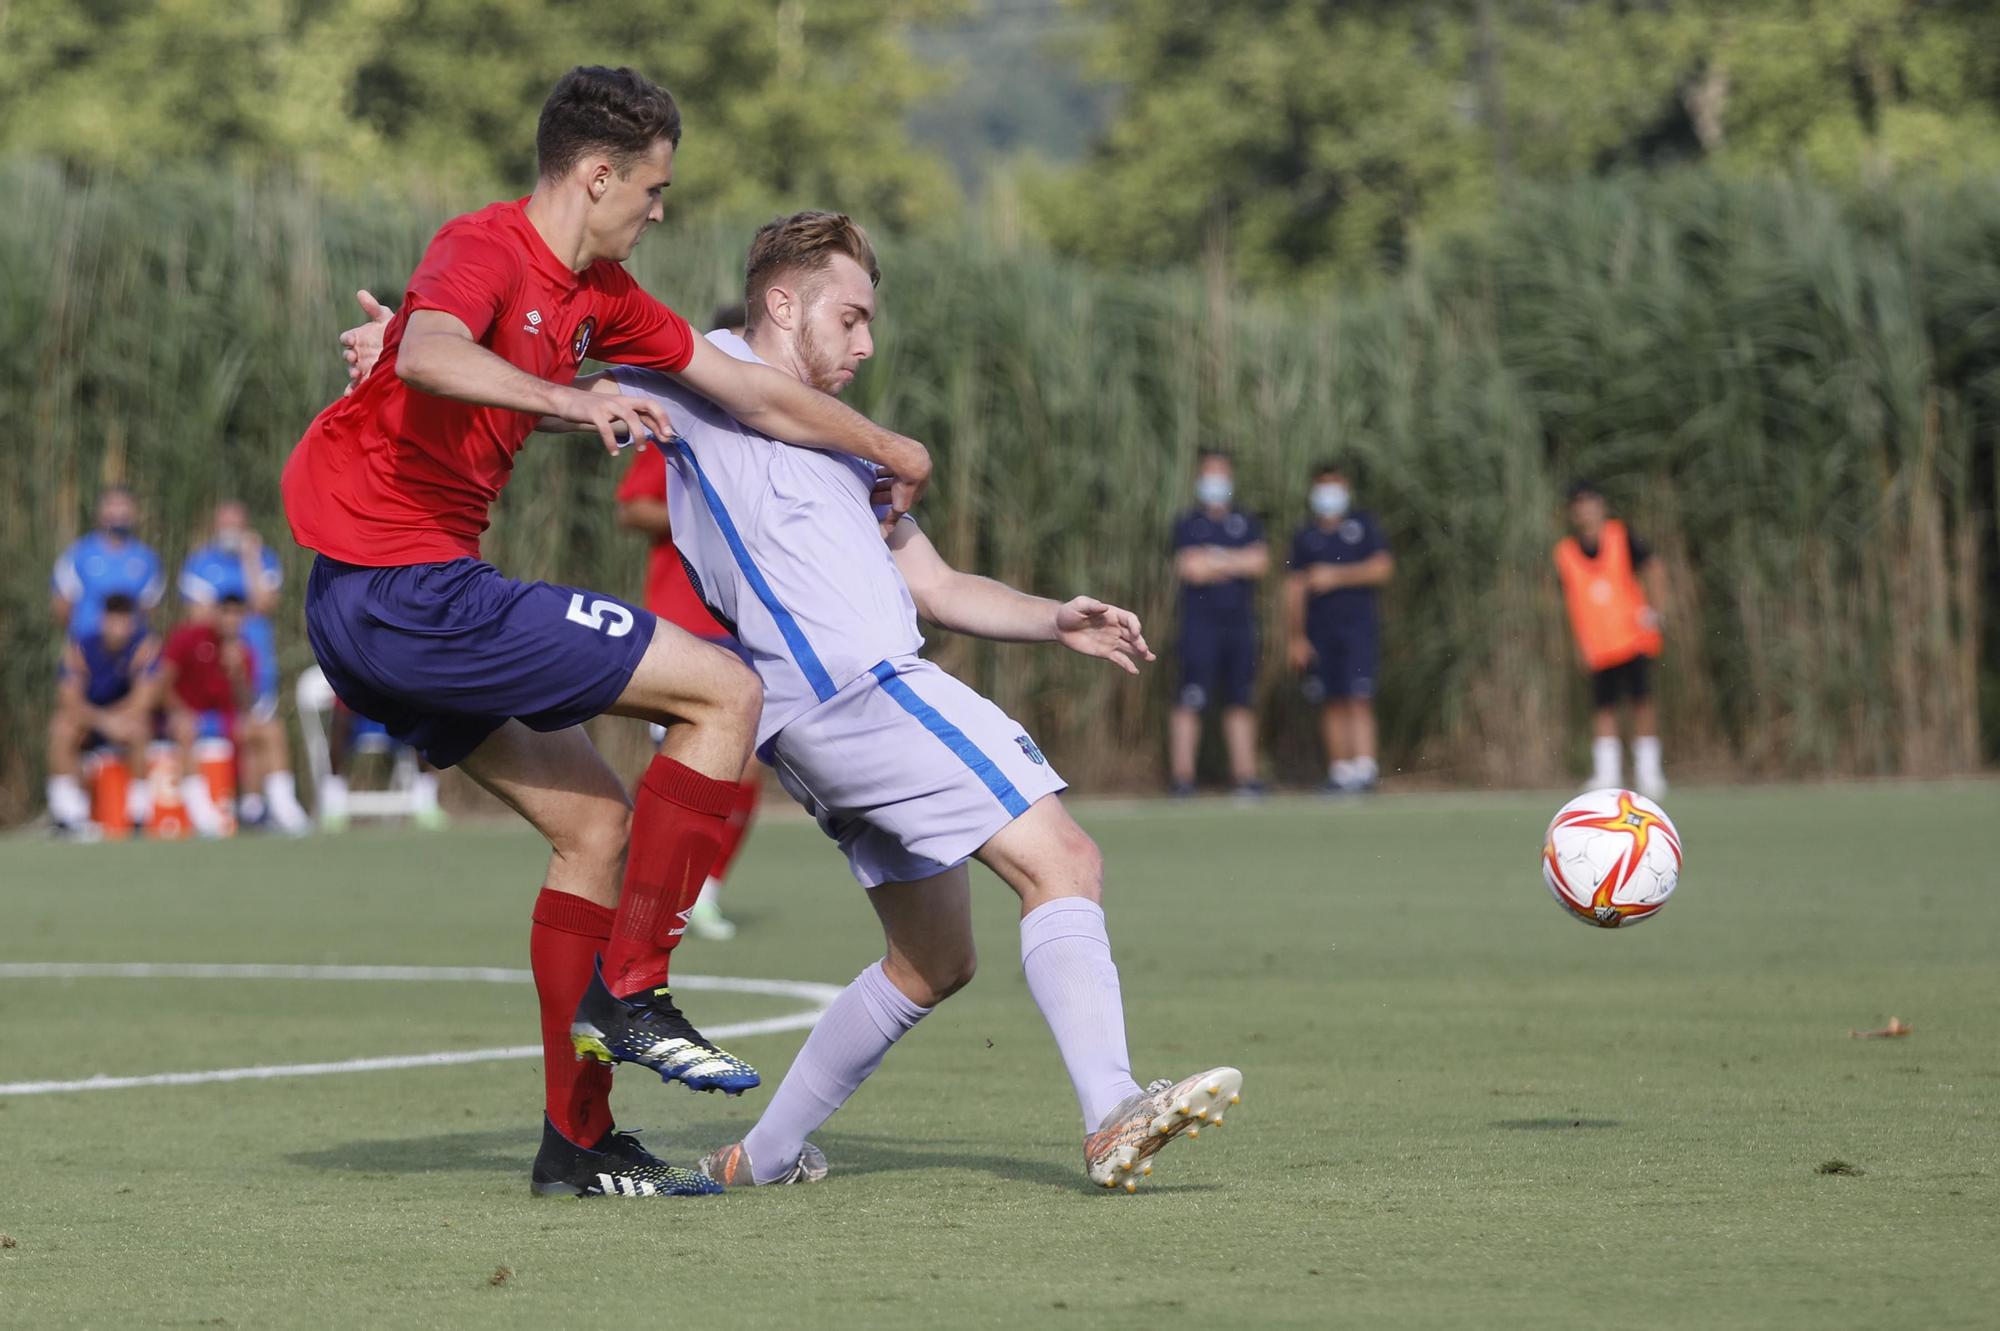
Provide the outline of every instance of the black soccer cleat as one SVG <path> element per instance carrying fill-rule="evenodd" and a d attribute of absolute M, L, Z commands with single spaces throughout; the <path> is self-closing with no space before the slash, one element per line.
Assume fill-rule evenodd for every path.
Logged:
<path fill-rule="evenodd" d="M 571 1042 L 578 1056 L 603 1063 L 630 1062 L 652 1069 L 665 1081 L 679 1081 L 693 1089 L 737 1095 L 760 1084 L 759 1074 L 748 1064 L 711 1044 L 680 1012 L 665 986 L 627 1000 L 613 996 L 604 982 L 600 967 L 580 1004 L 571 1029 Z"/>
<path fill-rule="evenodd" d="M 602 1197 L 711 1196 L 724 1192 L 723 1186 L 700 1172 L 667 1164 L 643 1148 L 632 1134 L 611 1131 L 593 1148 L 583 1148 L 567 1140 L 545 1117 L 543 1142 L 531 1172 L 531 1189 L 536 1196 Z"/>

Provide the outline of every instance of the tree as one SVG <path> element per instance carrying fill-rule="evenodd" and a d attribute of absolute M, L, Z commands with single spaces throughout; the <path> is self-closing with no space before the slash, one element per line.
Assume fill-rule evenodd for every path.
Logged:
<path fill-rule="evenodd" d="M 929 81 L 899 37 L 906 24 L 955 10 L 954 0 L 782 0 L 775 4 L 686 0 L 666 10 L 554 0 L 250 0 L 224 5 L 207 0 L 14 0 L 0 7 L 0 146 L 136 173 L 178 160 L 288 166 L 349 185 L 389 177 L 417 177 L 451 191 L 525 189 L 532 180 L 532 136 L 538 106 L 562 70 L 579 63 L 629 64 L 670 87 L 681 102 L 687 131 L 674 189 L 676 204 L 744 211 L 823 205 L 847 208 L 889 226 L 920 222 L 951 209 L 955 188 L 940 162 L 912 146 L 902 127 L 903 111 Z"/>
<path fill-rule="evenodd" d="M 1122 109 L 1084 164 L 1044 182 L 1034 198 L 1047 231 L 1062 249 L 1101 260 L 1146 265 L 1189 258 L 1220 244 L 1241 276 L 1272 284 L 1397 263 L 1419 232 L 1458 226 L 1496 206 L 1510 184 L 1705 158 L 1735 169 L 1803 164 L 1832 181 L 1989 171 L 2000 165 L 2000 8 L 1975 0 L 1747 0 L 1225 0 L 1198 8 L 1161 0 L 1104 0 L 1105 35 L 1093 54 L 1095 72 L 1125 89 Z"/>

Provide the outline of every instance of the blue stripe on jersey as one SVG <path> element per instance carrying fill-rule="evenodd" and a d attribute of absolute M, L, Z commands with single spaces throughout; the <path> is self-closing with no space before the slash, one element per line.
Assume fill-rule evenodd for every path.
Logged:
<path fill-rule="evenodd" d="M 773 618 L 801 671 L 821 702 L 831 700 L 838 691 L 796 619 L 783 605 L 754 563 L 720 497 L 684 439 L 674 436 L 670 441 L 694 471 L 708 508 L 751 589 Z"/>
<path fill-rule="evenodd" d="M 1029 805 L 1018 790 L 968 736 L 924 701 L 900 678 L 891 664 L 885 661 L 873 666 L 871 673 L 885 692 L 943 742 L 969 768 L 976 774 L 1011 816 L 1020 817 L 1028 811 Z"/>

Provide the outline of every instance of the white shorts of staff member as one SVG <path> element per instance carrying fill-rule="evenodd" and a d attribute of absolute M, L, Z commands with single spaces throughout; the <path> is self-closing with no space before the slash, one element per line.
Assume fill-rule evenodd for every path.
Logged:
<path fill-rule="evenodd" d="M 966 860 L 997 832 L 1043 797 L 1067 788 L 1023 727 L 993 703 L 927 661 L 911 655 L 883 662 L 795 720 L 767 742 L 766 752 L 784 787 L 840 846 L 857 880 L 867 887 L 930 877 Z"/>

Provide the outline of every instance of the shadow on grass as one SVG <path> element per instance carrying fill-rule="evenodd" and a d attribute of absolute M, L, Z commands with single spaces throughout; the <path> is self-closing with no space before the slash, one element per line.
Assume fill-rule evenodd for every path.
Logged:
<path fill-rule="evenodd" d="M 1621 1127 L 1623 1122 L 1616 1120 L 1558 1117 L 1498 1120 L 1488 1124 L 1494 1128 L 1525 1131 L 1549 1131 L 1579 1129 L 1607 1129 Z"/>
<path fill-rule="evenodd" d="M 388 1176 L 447 1172 L 519 1175 L 528 1169 L 541 1140 L 533 1130 L 507 1129 L 353 1141 L 285 1155 L 287 1163 L 317 1170 Z M 813 1138 L 828 1152 L 836 1177 L 945 1168 L 974 1169 L 1007 1181 L 1088 1194 L 1101 1191 L 1085 1179 L 1079 1159 L 1073 1164 L 1001 1154 L 968 1139 L 933 1139 L 918 1144 L 905 1137 L 835 1132 Z M 719 1120 L 676 1123 L 672 1133 L 643 1133 L 642 1142 L 671 1162 L 690 1165 L 701 1151 L 726 1143 L 741 1125 Z M 1140 1192 L 1214 1190 L 1213 1183 L 1179 1183 L 1149 1181 Z"/>

